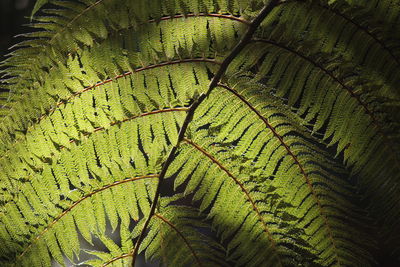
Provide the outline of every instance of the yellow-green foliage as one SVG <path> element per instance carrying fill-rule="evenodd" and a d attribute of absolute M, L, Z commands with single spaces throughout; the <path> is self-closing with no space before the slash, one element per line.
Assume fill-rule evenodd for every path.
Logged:
<path fill-rule="evenodd" d="M 0 266 L 51 266 L 51 262 L 80 264 L 83 255 L 90 258 L 84 264 L 92 266 L 128 266 L 138 253 L 144 252 L 147 260 L 170 266 L 372 266 L 377 265 L 376 255 L 395 253 L 399 250 L 400 186 L 399 124 L 400 44 L 400 0 L 394 0 L 123 0 L 39 0 L 35 7 L 32 27 L 39 29 L 26 37 L 2 64 L 3 74 L 2 86 L 9 94 L 0 96 Z M 83 242 L 94 249 L 81 249 Z"/>

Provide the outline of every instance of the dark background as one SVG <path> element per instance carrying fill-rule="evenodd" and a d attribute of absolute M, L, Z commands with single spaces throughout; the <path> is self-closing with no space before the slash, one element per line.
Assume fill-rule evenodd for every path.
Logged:
<path fill-rule="evenodd" d="M 23 40 L 21 37 L 17 38 L 13 37 L 22 33 L 30 32 L 34 29 L 22 25 L 27 25 L 30 21 L 30 14 L 34 4 L 36 0 L 0 0 L 0 62 L 6 59 L 6 55 L 12 51 L 8 49 L 11 47 L 11 46 Z M 0 93 L 9 91 L 3 88 L 2 84 L 0 82 Z M 4 78 L 4 74 L 0 74 L 0 79 Z M 1 98 L 1 102 L 5 100 L 4 98 Z M 4 70 L 0 66 L 0 71 Z M 2 108 L 1 104 L 0 108 Z"/>
<path fill-rule="evenodd" d="M 26 26 L 22 26 L 30 23 L 30 14 L 34 4 L 35 0 L 0 0 L 0 61 L 4 61 L 5 57 L 4 55 L 8 53 L 8 48 L 17 42 L 23 40 L 20 38 L 13 38 L 15 35 L 32 31 Z"/>

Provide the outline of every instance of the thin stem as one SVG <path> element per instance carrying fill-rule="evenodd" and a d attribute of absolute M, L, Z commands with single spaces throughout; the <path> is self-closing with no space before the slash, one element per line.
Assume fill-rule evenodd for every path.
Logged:
<path fill-rule="evenodd" d="M 284 140 L 283 138 L 272 125 L 256 108 L 251 105 L 252 104 L 236 91 L 228 86 L 223 84 L 219 83 L 219 87 L 220 86 L 226 89 L 232 93 L 237 97 L 245 104 L 263 121 L 267 128 L 271 130 L 272 134 L 278 139 L 281 144 L 285 149 L 290 157 L 294 160 L 295 164 L 299 167 L 300 172 L 304 178 L 307 185 L 312 195 L 312 196 L 318 207 L 319 212 L 324 221 L 328 234 L 328 236 L 335 251 L 335 253 L 339 266 L 341 266 L 340 260 L 338 254 L 336 253 L 337 247 L 333 235 L 332 227 L 328 222 L 327 218 L 323 209 L 323 206 L 315 191 L 314 187 L 311 180 L 308 175 L 305 168 L 298 158 L 289 146 Z"/>
<path fill-rule="evenodd" d="M 251 40 L 254 33 L 264 19 L 278 3 L 278 0 L 272 0 L 269 4 L 265 6 L 249 25 L 248 29 L 245 34 L 221 64 L 217 72 L 211 81 L 207 92 L 200 95 L 192 104 L 187 112 L 187 115 L 179 132 L 177 143 L 172 148 L 167 158 L 159 175 L 159 179 L 151 209 L 135 245 L 132 255 L 132 267 L 134 267 L 139 248 L 146 232 L 151 219 L 154 216 L 160 194 L 160 190 L 164 180 L 167 171 L 173 160 L 181 142 L 184 138 L 187 128 L 193 117 L 194 113 L 197 108 L 211 93 L 214 88 L 217 87 L 219 82 L 229 66 L 234 59 Z"/>
<path fill-rule="evenodd" d="M 185 119 L 179 132 L 177 143 L 173 146 L 167 158 L 159 175 L 159 180 L 154 197 L 154 199 L 148 216 L 145 222 L 142 230 L 138 238 L 132 253 L 132 267 L 135 267 L 135 262 L 141 242 L 142 242 L 146 231 L 151 219 L 155 213 L 155 212 L 160 194 L 161 186 L 162 185 L 167 171 L 175 156 L 177 150 L 181 141 L 184 137 L 187 128 L 193 117 L 194 112 L 196 109 L 202 102 L 206 98 L 206 94 L 202 93 L 192 104 L 187 112 L 187 115 Z"/>
<path fill-rule="evenodd" d="M 102 263 L 102 267 L 108 266 L 109 265 L 114 262 L 124 258 L 132 257 L 132 253 L 127 253 L 120 255 L 116 257 L 115 257 L 108 261 L 103 264 Z"/>
<path fill-rule="evenodd" d="M 161 17 L 159 20 L 152 19 L 152 20 L 147 21 L 147 23 L 157 22 L 158 21 L 162 21 L 180 18 L 195 17 L 212 17 L 228 19 L 236 21 L 249 25 L 252 22 L 250 22 L 239 17 L 231 16 L 233 15 L 228 15 L 212 13 L 200 13 L 196 14 L 194 13 L 191 13 L 187 14 L 179 14 L 172 16 Z"/>
<path fill-rule="evenodd" d="M 182 239 L 188 248 L 191 252 L 195 260 L 198 264 L 201 267 L 202 265 L 199 258 L 198 257 L 193 248 L 190 244 L 189 242 L 178 228 L 171 222 L 166 218 L 161 215 L 156 213 L 156 214 L 153 215 L 155 216 L 161 220 L 173 229 Z"/>
<path fill-rule="evenodd" d="M 46 226 L 35 238 L 31 240 L 29 245 L 25 248 L 21 254 L 17 256 L 16 261 L 20 259 L 32 248 L 33 244 L 43 237 L 43 235 L 47 232 L 57 223 L 65 216 L 70 213 L 73 209 L 79 205 L 80 203 L 96 194 L 101 192 L 112 187 L 113 187 L 130 182 L 135 181 L 146 179 L 156 178 L 159 175 L 155 174 L 150 174 L 148 175 L 141 176 L 135 177 L 131 177 L 123 180 L 117 181 L 111 184 L 106 185 L 100 188 L 88 193 L 82 197 L 78 200 L 74 202 L 66 209 L 57 216 L 55 217 L 53 221 Z"/>

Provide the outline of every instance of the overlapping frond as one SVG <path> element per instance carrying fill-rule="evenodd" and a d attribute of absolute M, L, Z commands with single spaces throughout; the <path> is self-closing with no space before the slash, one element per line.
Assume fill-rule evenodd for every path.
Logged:
<path fill-rule="evenodd" d="M 281 13 L 277 10 L 277 15 L 281 20 L 278 25 L 260 30 L 260 36 L 254 38 L 253 44 L 237 61 L 232 67 L 232 72 L 237 72 L 240 67 L 242 72 L 251 71 L 253 79 L 269 86 L 272 90 L 266 90 L 277 96 L 285 99 L 286 105 L 303 120 L 304 124 L 328 146 L 336 145 L 336 155 L 343 154 L 344 165 L 352 169 L 352 174 L 358 176 L 356 183 L 360 186 L 361 190 L 367 194 L 371 207 L 377 218 L 385 217 L 390 214 L 385 220 L 386 226 L 394 227 L 398 231 L 397 226 L 399 195 L 398 181 L 400 180 L 398 110 L 399 100 L 397 96 L 397 88 L 391 85 L 392 81 L 390 77 L 397 79 L 399 76 L 395 74 L 400 68 L 396 62 L 396 58 L 378 39 L 374 39 L 368 29 L 361 29 L 371 42 L 364 42 L 366 52 L 355 46 L 361 42 L 353 38 L 343 42 L 340 36 L 346 36 L 343 29 L 338 29 L 338 36 L 332 29 L 320 30 L 327 23 L 321 21 L 315 24 L 315 29 L 310 28 L 312 16 L 305 18 L 304 27 L 291 27 L 292 33 L 282 32 L 282 28 L 286 28 L 294 12 L 282 8 Z M 383 75 L 384 84 L 371 79 L 362 69 L 373 67 L 388 73 Z M 332 48 L 327 50 L 325 42 L 313 44 L 307 42 L 313 40 L 318 40 L 322 38 L 332 38 Z M 354 55 L 347 57 L 347 53 L 364 53 L 359 56 L 366 62 L 358 61 Z M 305 3 L 295 3 L 291 9 L 301 12 L 297 6 Z M 310 4 L 310 13 L 313 8 L 320 9 L 320 5 L 314 6 Z M 334 18 L 337 13 L 325 8 Z M 298 34 L 300 39 L 289 39 Z M 341 26 L 348 27 L 348 21 Z M 350 26 L 357 28 L 356 22 Z M 313 36 L 314 32 L 322 37 Z M 349 44 L 354 41 L 354 48 Z M 349 45 L 343 48 L 342 43 Z M 302 34 L 306 29 L 307 33 Z"/>
<path fill-rule="evenodd" d="M 163 265 L 182 266 L 192 265 L 199 266 L 229 266 L 224 257 L 225 251 L 224 247 L 217 242 L 213 236 L 213 232 L 203 215 L 196 209 L 190 206 L 176 205 L 176 201 L 182 198 L 181 194 L 170 197 L 164 197 L 160 199 L 160 206 L 158 211 L 153 217 L 151 221 L 151 228 L 144 240 L 142 247 L 146 252 L 145 256 L 147 260 L 159 263 Z M 135 225 L 131 234 L 128 228 L 121 228 L 121 246 L 118 245 L 109 238 L 105 237 L 100 237 L 110 252 L 103 252 L 88 250 L 85 252 L 96 256 L 97 258 L 82 262 L 91 266 L 121 266 L 132 261 L 132 236 L 135 237 L 139 232 L 144 222 L 142 219 Z"/>
<path fill-rule="evenodd" d="M 178 177 L 176 181 L 177 185 L 184 181 L 182 177 L 190 177 L 186 193 L 195 192 L 195 199 L 203 198 L 202 208 L 206 209 L 216 197 L 215 204 L 211 207 L 210 216 L 223 216 L 226 225 L 233 225 L 228 221 L 230 214 L 250 219 L 259 216 L 260 228 L 269 226 L 272 222 L 271 230 L 265 229 L 266 233 L 271 232 L 272 237 L 277 234 L 277 255 L 282 254 L 283 265 L 292 264 L 296 257 L 290 252 L 285 251 L 285 247 L 292 245 L 295 229 L 300 229 L 305 232 L 299 236 L 310 243 L 300 249 L 321 251 L 319 262 L 325 266 L 333 263 L 345 265 L 364 257 L 362 246 L 364 242 L 362 234 L 355 234 L 352 238 L 342 231 L 352 227 L 347 218 L 349 213 L 361 226 L 362 216 L 351 203 L 355 201 L 353 190 L 348 182 L 337 174 L 342 172 L 336 163 L 329 159 L 327 154 L 312 146 L 303 135 L 301 131 L 290 125 L 291 119 L 286 116 L 282 106 L 276 105 L 277 99 L 263 97 L 264 89 L 261 85 L 237 82 L 236 87 L 242 91 L 237 91 L 227 85 L 221 85 L 210 98 L 198 111 L 199 120 L 194 120 L 194 125 L 200 129 L 207 127 L 208 131 L 203 130 L 190 132 L 192 140 L 185 141 L 192 147 L 184 149 L 192 152 L 185 152 L 177 158 L 186 162 L 182 169 L 176 170 Z M 242 264 L 248 266 L 256 266 L 262 262 L 266 262 L 261 252 L 250 257 L 247 250 L 246 259 L 253 259 L 249 263 L 243 260 Z M 270 214 L 280 213 L 279 208 L 268 206 L 275 202 L 279 206 L 285 207 L 284 211 L 290 213 L 278 215 L 281 226 L 271 218 L 262 218 Z M 248 205 L 238 203 L 239 196 L 233 197 L 234 189 L 230 189 L 228 180 Z M 274 198 L 268 199 L 268 187 L 275 188 L 270 190 Z M 249 221 L 249 229 L 256 230 L 253 221 Z M 349 240 L 355 241 L 352 246 L 343 245 Z M 225 173 L 225 179 L 218 178 L 219 173 Z M 294 245 L 299 245 L 302 241 L 294 241 Z M 252 217 L 248 216 L 248 212 L 255 212 Z M 224 100 L 217 99 L 217 93 Z M 344 202 L 337 203 L 338 197 Z M 237 200 L 229 202 L 230 197 Z M 286 230 L 291 233 L 289 239 Z M 241 224 L 242 228 L 246 229 L 245 224 Z M 356 233 L 356 228 L 349 232 Z M 232 226 L 228 230 L 235 231 Z M 229 231 L 224 227 L 223 232 Z M 229 232 L 222 235 L 233 234 Z"/>
<path fill-rule="evenodd" d="M 275 17 L 270 19 L 276 19 L 280 22 L 278 28 L 284 27 L 284 32 L 282 38 L 288 37 L 292 40 L 301 40 L 306 43 L 316 41 L 313 46 L 307 46 L 311 52 L 321 52 L 338 54 L 347 60 L 351 60 L 358 67 L 360 72 L 366 75 L 372 76 L 376 82 L 381 82 L 382 90 L 387 94 L 399 96 L 397 85 L 398 84 L 400 64 L 398 50 L 399 34 L 389 34 L 376 22 L 376 18 L 365 20 L 370 17 L 372 4 L 369 9 L 364 7 L 339 4 L 328 6 L 320 1 L 290 1 L 286 4 L 283 4 L 275 10 Z M 384 26 L 396 25 L 396 22 Z M 292 20 L 294 16 L 298 20 Z M 389 9 L 390 5 L 385 6 Z"/>

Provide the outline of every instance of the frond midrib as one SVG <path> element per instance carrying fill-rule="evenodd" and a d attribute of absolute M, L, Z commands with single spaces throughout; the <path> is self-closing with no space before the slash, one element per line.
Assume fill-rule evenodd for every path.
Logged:
<path fill-rule="evenodd" d="M 74 202 L 66 209 L 54 218 L 54 220 L 47 225 L 43 230 L 32 239 L 29 244 L 16 258 L 17 262 L 27 253 L 34 244 L 36 242 L 41 239 L 43 235 L 59 221 L 65 216 L 69 214 L 71 210 L 72 210 L 83 201 L 91 197 L 96 194 L 101 192 L 107 189 L 129 182 L 147 179 L 157 178 L 159 174 L 151 174 L 153 175 L 148 175 L 133 177 L 114 182 L 114 183 L 106 185 L 100 188 L 94 190 L 86 194 L 78 200 Z"/>
<path fill-rule="evenodd" d="M 342 265 L 339 258 L 337 253 L 337 249 L 331 228 L 331 227 L 324 213 L 323 214 L 323 209 L 319 199 L 314 190 L 311 182 L 302 164 L 301 163 L 291 150 L 289 146 L 285 142 L 282 137 L 278 134 L 274 128 L 261 113 L 252 106 L 246 99 L 233 89 L 224 84 L 219 83 L 219 86 L 229 91 L 236 96 L 257 115 L 263 122 L 267 127 L 267 128 L 271 130 L 274 136 L 278 139 L 281 144 L 298 167 L 301 173 L 304 178 L 316 204 L 317 204 L 320 215 L 323 219 L 329 236 L 330 241 L 334 249 L 337 261 L 339 265 Z"/>

